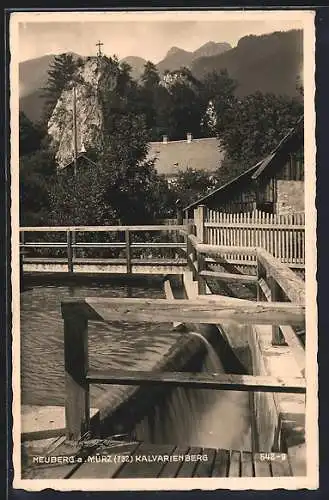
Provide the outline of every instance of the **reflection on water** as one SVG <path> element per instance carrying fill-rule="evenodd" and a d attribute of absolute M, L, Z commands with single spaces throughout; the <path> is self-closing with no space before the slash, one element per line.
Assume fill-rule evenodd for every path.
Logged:
<path fill-rule="evenodd" d="M 60 307 L 61 300 L 66 297 L 86 297 L 90 296 L 109 297 L 142 297 L 163 298 L 163 291 L 159 288 L 152 288 L 148 290 L 141 287 L 129 287 L 116 284 L 103 284 L 96 286 L 38 286 L 21 294 L 21 376 L 22 404 L 51 405 L 63 405 L 65 400 L 64 387 L 64 354 L 63 321 L 61 316 Z M 177 339 L 177 333 L 171 332 L 171 325 L 161 324 L 137 324 L 123 321 L 106 324 L 95 322 L 89 322 L 89 364 L 91 368 L 112 368 L 151 369 L 157 360 L 164 355 Z M 95 403 L 104 390 L 109 391 L 109 386 L 91 386 L 91 404 Z"/>

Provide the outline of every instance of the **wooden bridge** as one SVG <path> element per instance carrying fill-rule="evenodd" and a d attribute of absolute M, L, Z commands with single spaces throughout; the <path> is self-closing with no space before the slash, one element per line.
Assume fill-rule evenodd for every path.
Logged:
<path fill-rule="evenodd" d="M 114 226 L 100 227 L 21 228 L 21 249 L 58 249 L 65 252 L 65 257 L 42 256 L 24 257 L 24 270 L 36 270 L 50 271 L 53 266 L 64 266 L 67 272 L 86 272 L 89 265 L 101 265 L 103 272 L 121 272 L 132 273 L 141 272 L 163 274 L 191 273 L 197 294 L 193 300 L 118 298 L 70 298 L 62 301 L 62 314 L 64 321 L 64 344 L 66 395 L 65 417 L 66 421 L 66 436 L 60 447 L 67 446 L 67 442 L 78 444 L 91 427 L 89 388 L 91 384 L 113 384 L 141 386 L 160 385 L 209 389 L 243 391 L 254 393 L 297 394 L 306 395 L 305 372 L 305 354 L 301 333 L 305 328 L 305 293 L 303 281 L 286 265 L 262 248 L 206 244 L 200 234 L 203 230 L 196 219 L 196 230 L 191 226 Z M 91 370 L 88 365 L 88 320 L 110 322 L 123 319 L 127 321 L 142 322 L 172 322 L 208 324 L 219 324 L 232 321 L 253 327 L 271 329 L 272 346 L 289 346 L 299 369 L 299 376 L 276 375 L 243 375 L 207 373 L 159 372 L 138 372 L 127 370 Z M 154 466 L 149 470 L 152 477 L 165 476 L 221 475 L 225 476 L 238 475 L 275 475 L 277 470 L 283 475 L 302 475 L 305 467 L 293 458 L 288 448 L 286 465 L 264 465 L 260 468 L 258 450 L 253 450 L 257 455 L 221 450 L 211 450 L 212 464 L 202 468 L 201 463 L 188 467 L 184 464 Z M 257 291 L 256 301 L 209 293 L 209 280 L 216 280 L 224 284 L 237 283 L 244 286 L 253 286 Z M 101 464 L 101 477 L 137 477 L 139 473 L 144 477 L 146 469 L 126 464 L 116 467 L 109 464 Z M 111 251 L 116 250 L 125 251 L 125 256 L 119 262 L 110 255 L 95 263 L 90 257 L 77 257 L 75 252 L 80 249 Z M 77 240 L 77 236 L 90 232 L 108 234 L 115 233 L 124 235 L 124 241 L 89 242 Z M 77 467 L 62 470 L 60 477 L 97 477 L 94 464 L 84 464 Z M 254 272 L 246 274 L 227 260 L 228 255 L 238 255 L 254 258 Z M 134 232 L 148 234 L 156 232 L 174 234 L 172 241 L 132 241 L 131 236 Z M 32 233 L 63 233 L 66 237 L 66 241 L 32 241 L 25 236 Z M 175 258 L 145 257 L 142 251 L 174 250 Z M 133 443 L 127 448 L 130 456 L 145 447 L 154 450 L 155 445 Z M 52 477 L 51 467 L 45 467 L 44 477 Z M 177 448 L 173 445 L 165 447 L 166 453 L 172 452 Z M 225 462 L 221 469 L 215 466 L 222 458 Z M 131 256 L 134 250 L 140 251 L 138 259 Z M 158 446 L 158 453 L 162 453 L 162 447 Z M 32 467 L 28 475 L 37 469 Z M 78 446 L 76 453 L 82 452 Z"/>

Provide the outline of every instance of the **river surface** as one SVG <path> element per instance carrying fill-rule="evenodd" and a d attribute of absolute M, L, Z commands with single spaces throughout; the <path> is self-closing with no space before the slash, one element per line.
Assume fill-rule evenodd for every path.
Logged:
<path fill-rule="evenodd" d="M 68 297 L 125 297 L 130 296 L 134 297 L 165 298 L 161 286 L 147 289 L 145 287 L 103 283 L 86 286 L 35 286 L 21 294 L 21 372 L 22 404 L 47 405 L 64 405 L 65 398 L 64 385 L 64 327 L 60 309 L 61 299 Z M 157 324 L 127 323 L 122 321 L 109 324 L 97 322 L 88 322 L 89 350 L 89 367 L 102 369 L 113 368 L 141 369 L 146 370 L 151 368 L 169 349 L 177 339 L 177 333 L 171 332 L 171 325 Z M 91 404 L 95 403 L 105 390 L 109 391 L 109 386 L 91 386 Z"/>

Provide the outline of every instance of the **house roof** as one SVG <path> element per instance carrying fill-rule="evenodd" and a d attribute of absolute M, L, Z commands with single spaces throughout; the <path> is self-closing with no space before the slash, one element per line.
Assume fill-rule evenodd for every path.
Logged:
<path fill-rule="evenodd" d="M 186 207 L 185 206 L 184 210 L 188 210 L 194 207 L 199 204 L 208 200 L 218 193 L 227 189 L 234 186 L 237 182 L 244 180 L 252 175 L 260 165 L 262 161 L 254 165 L 245 171 L 234 178 L 230 181 L 215 189 L 203 197 L 197 200 Z"/>
<path fill-rule="evenodd" d="M 303 140 L 302 139 L 303 129 L 303 116 L 301 116 L 298 121 L 295 127 L 293 127 L 279 143 L 269 156 L 263 160 L 260 166 L 252 176 L 254 180 L 260 177 L 265 171 L 278 166 L 280 165 L 275 161 L 283 150 L 287 150 L 289 153 L 295 144 L 299 145 L 299 141 Z"/>
<path fill-rule="evenodd" d="M 82 158 L 86 160 L 89 163 L 95 166 L 97 166 L 97 165 L 94 161 L 89 158 L 82 152 L 81 152 L 77 154 L 77 160 L 79 160 Z M 60 170 L 63 170 L 68 167 L 74 164 L 74 159 L 69 160 L 67 163 L 60 167 Z"/>
<path fill-rule="evenodd" d="M 185 140 L 162 142 L 151 142 L 148 154 L 148 159 L 155 158 L 155 168 L 159 174 L 167 176 L 174 176 L 178 174 L 179 170 L 185 170 L 189 168 L 196 170 L 205 170 L 209 172 L 213 172 L 220 167 L 223 158 L 223 154 L 220 150 L 217 138 L 202 138 L 200 139 L 194 139 L 189 143 Z"/>
<path fill-rule="evenodd" d="M 276 160 L 283 149 L 289 150 L 289 147 L 297 140 L 302 137 L 303 127 L 303 116 L 301 116 L 298 121 L 295 127 L 291 129 L 272 152 L 255 165 L 254 165 L 230 181 L 212 191 L 203 197 L 184 208 L 185 211 L 208 200 L 218 193 L 234 186 L 236 183 L 249 177 L 251 181 L 260 177 L 263 173 L 268 171 L 269 169 L 279 167 L 280 165 Z"/>

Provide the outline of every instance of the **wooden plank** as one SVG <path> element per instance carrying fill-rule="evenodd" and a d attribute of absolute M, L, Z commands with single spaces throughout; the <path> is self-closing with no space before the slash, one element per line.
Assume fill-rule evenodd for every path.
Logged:
<path fill-rule="evenodd" d="M 266 270 L 268 275 L 271 275 L 285 294 L 287 298 L 293 302 L 300 303 L 305 303 L 305 284 L 302 279 L 297 276 L 294 272 L 290 270 L 288 266 L 284 264 L 263 249 L 257 249 L 257 256 L 258 259 Z"/>
<path fill-rule="evenodd" d="M 218 256 L 223 255 L 237 254 L 256 256 L 257 252 L 257 248 L 252 246 L 248 247 L 239 247 L 225 244 L 227 240 L 224 236 L 224 245 L 212 245 L 200 243 L 194 235 L 189 235 L 188 237 L 198 252 Z"/>
<path fill-rule="evenodd" d="M 195 470 L 194 473 L 193 477 L 211 477 L 215 459 L 216 455 L 216 450 L 212 448 L 203 448 L 201 452 L 201 453 L 204 457 L 207 456 L 207 460 L 203 461 L 203 460 L 198 462 Z"/>
<path fill-rule="evenodd" d="M 245 451 L 241 452 L 241 477 L 254 477 L 252 454 L 252 453 L 248 451 Z"/>
<path fill-rule="evenodd" d="M 257 453 L 253 455 L 253 462 L 255 474 L 255 477 L 271 477 L 272 475 L 269 462 L 265 460 L 261 460 L 259 455 L 261 454 Z"/>
<path fill-rule="evenodd" d="M 270 301 L 271 299 L 271 291 L 264 278 L 260 278 L 258 281 L 258 284 L 267 301 Z"/>
<path fill-rule="evenodd" d="M 186 246 L 185 243 L 174 242 L 174 243 L 163 242 L 155 243 L 149 242 L 151 243 L 146 242 L 148 243 L 133 243 L 131 244 L 131 248 L 157 248 L 161 249 L 162 248 L 171 248 L 185 250 Z"/>
<path fill-rule="evenodd" d="M 34 466 L 22 471 L 22 479 L 63 479 L 67 477 L 73 471 L 76 466 L 75 464 L 71 464 L 54 464 Z M 61 459 L 65 460 L 65 456 Z"/>
<path fill-rule="evenodd" d="M 225 281 L 236 281 L 246 283 L 257 283 L 258 278 L 256 277 L 258 276 L 250 275 L 240 274 L 211 271 L 201 271 L 201 276 L 219 279 Z"/>
<path fill-rule="evenodd" d="M 230 452 L 227 450 L 218 449 L 216 452 L 215 459 L 213 464 L 213 468 L 211 476 L 214 477 L 227 477 L 228 475 Z"/>
<path fill-rule="evenodd" d="M 252 391 L 290 393 L 306 393 L 305 379 L 303 378 L 263 376 L 209 373 L 167 372 L 120 370 L 89 370 L 86 376 L 87 382 L 97 384 L 143 385 L 153 386 L 158 384 L 174 386 L 241 391 Z"/>
<path fill-rule="evenodd" d="M 167 259 L 165 258 L 161 259 L 137 258 L 135 259 L 131 259 L 132 265 L 139 265 L 162 266 L 166 265 L 171 266 L 179 266 L 186 265 L 186 258 L 176 259 Z M 104 259 L 94 258 L 79 258 L 75 260 L 75 264 L 86 265 L 88 264 L 93 265 L 121 265 L 126 264 L 126 260 L 121 258 L 108 258 Z M 34 258 L 30 257 L 24 259 L 24 263 L 29 264 L 61 264 L 67 262 L 67 258 L 46 258 L 40 257 Z M 124 244 L 123 248 L 126 246 Z"/>
<path fill-rule="evenodd" d="M 148 231 L 183 231 L 183 232 L 187 229 L 187 225 L 137 225 L 133 226 L 129 225 L 116 225 L 112 226 L 38 226 L 34 227 L 28 226 L 24 227 L 20 227 L 20 232 L 65 232 L 69 231 L 88 232 L 109 232 L 124 231 L 127 229 L 131 231 L 139 231 L 143 232 Z"/>
<path fill-rule="evenodd" d="M 79 452 L 79 447 L 70 443 L 64 442 L 54 449 L 37 455 L 33 460 L 32 465 L 25 469 L 23 467 L 22 475 L 23 479 L 64 479 L 70 476 L 77 467 L 78 465 L 75 457 Z"/>
<path fill-rule="evenodd" d="M 279 327 L 286 342 L 291 349 L 293 355 L 300 371 L 303 376 L 305 375 L 305 350 L 298 338 L 298 336 L 291 326 L 287 325 L 280 325 Z"/>
<path fill-rule="evenodd" d="M 100 448 L 93 453 L 88 457 L 86 462 L 82 463 L 80 467 L 72 474 L 71 479 L 88 479 L 100 479 L 111 478 L 117 475 L 125 465 L 124 463 L 118 460 L 118 456 L 121 457 L 131 457 L 138 448 L 140 443 L 125 443 L 125 444 L 109 447 Z"/>
<path fill-rule="evenodd" d="M 228 473 L 228 477 L 241 477 L 241 453 L 242 452 L 234 450 L 230 452 L 230 464 Z"/>
<path fill-rule="evenodd" d="M 83 316 L 71 316 L 67 315 L 64 319 L 64 349 L 65 371 L 65 405 L 66 435 L 68 440 L 78 441 L 81 437 L 89 428 L 90 407 L 89 396 L 89 386 L 86 380 L 86 376 L 88 368 L 88 320 Z"/>
<path fill-rule="evenodd" d="M 191 478 L 193 477 L 195 471 L 198 464 L 195 460 L 198 454 L 200 455 L 202 451 L 202 449 L 203 448 L 191 446 L 189 450 L 187 456 L 188 456 L 190 460 L 185 460 L 179 470 L 176 476 L 178 478 L 186 477 Z"/>
<path fill-rule="evenodd" d="M 286 458 L 282 460 L 280 459 L 276 459 L 270 462 L 270 465 L 273 477 L 283 477 L 290 476 L 292 475 L 288 459 L 286 454 Z"/>
<path fill-rule="evenodd" d="M 274 228 L 278 230 L 282 230 L 282 232 L 289 230 L 304 229 L 302 225 L 292 224 L 291 222 L 287 224 L 274 224 L 267 222 L 262 223 L 253 223 L 250 229 L 261 230 L 265 229 L 270 230 Z M 206 228 L 220 228 L 224 227 L 230 229 L 247 229 L 249 226 L 242 222 L 232 222 L 230 221 L 223 224 L 215 222 L 207 222 L 207 220 L 204 224 Z"/>
<path fill-rule="evenodd" d="M 147 443 L 142 442 L 139 447 L 132 455 L 132 461 L 125 464 L 115 476 L 117 478 L 156 478 L 160 473 L 164 464 L 163 459 L 167 454 L 168 458 L 176 447 L 172 445 L 163 445 Z"/>
<path fill-rule="evenodd" d="M 180 322 L 217 324 L 225 320 L 230 320 L 245 324 L 255 324 L 304 325 L 305 317 L 305 306 L 301 304 L 274 302 L 269 303 L 249 301 L 250 300 L 224 299 L 190 300 L 186 299 L 176 300 L 136 298 L 103 298 L 91 297 L 89 298 L 64 298 L 61 303 L 62 315 L 81 315 L 90 320 L 107 321 L 123 320 L 128 321 L 165 323 L 175 321 Z"/>
<path fill-rule="evenodd" d="M 99 242 L 95 243 L 91 242 L 87 243 L 88 242 L 84 243 L 77 243 L 73 245 L 72 246 L 72 247 L 77 248 L 125 248 L 125 243 L 119 242 Z"/>
<path fill-rule="evenodd" d="M 172 453 L 171 461 L 165 464 L 158 475 L 158 477 L 163 478 L 175 478 L 177 475 L 183 463 L 183 462 L 179 460 L 179 457 L 184 455 L 188 453 L 190 447 L 186 446 L 177 446 Z M 173 459 L 176 457 L 176 460 Z"/>
<path fill-rule="evenodd" d="M 20 247 L 25 248 L 31 247 L 36 248 L 42 247 L 51 248 L 66 248 L 67 246 L 67 242 L 27 242 L 29 243 L 20 244 Z"/>
<path fill-rule="evenodd" d="M 272 276 L 268 276 L 267 279 L 270 290 L 270 301 L 276 301 L 281 298 L 280 297 L 280 290 L 275 280 Z M 278 325 L 272 325 L 272 345 L 276 346 L 285 345 L 285 341 L 280 330 Z"/>

